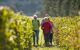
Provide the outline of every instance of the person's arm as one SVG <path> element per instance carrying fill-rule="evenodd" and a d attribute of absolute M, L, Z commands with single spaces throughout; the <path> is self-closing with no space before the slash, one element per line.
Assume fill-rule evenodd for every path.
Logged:
<path fill-rule="evenodd" d="M 38 19 L 38 24 L 40 28 L 40 21 Z"/>
<path fill-rule="evenodd" d="M 54 25 L 53 27 L 53 22 L 50 21 L 50 32 L 53 33 L 53 29 Z"/>
<path fill-rule="evenodd" d="M 34 20 L 32 20 L 32 26 L 34 26 Z"/>
<path fill-rule="evenodd" d="M 41 29 L 43 30 L 44 29 L 43 25 L 45 24 L 41 24 Z"/>
<path fill-rule="evenodd" d="M 32 28 L 34 28 L 34 20 L 32 20 Z"/>

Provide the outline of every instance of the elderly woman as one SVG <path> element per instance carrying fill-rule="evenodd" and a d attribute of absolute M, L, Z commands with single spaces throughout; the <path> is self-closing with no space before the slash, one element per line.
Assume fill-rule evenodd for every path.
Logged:
<path fill-rule="evenodd" d="M 38 46 L 39 35 L 39 31 L 40 23 L 38 19 L 37 20 L 37 15 L 34 15 L 33 18 L 32 23 L 34 34 L 33 32 L 33 37 L 34 47 L 37 43 Z"/>

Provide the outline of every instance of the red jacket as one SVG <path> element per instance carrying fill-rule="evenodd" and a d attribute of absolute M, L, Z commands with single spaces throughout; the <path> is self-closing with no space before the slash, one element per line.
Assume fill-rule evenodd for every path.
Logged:
<path fill-rule="evenodd" d="M 50 23 L 51 22 L 44 22 L 41 27 L 42 27 L 43 32 L 47 34 L 48 33 L 51 31 L 52 27 Z"/>

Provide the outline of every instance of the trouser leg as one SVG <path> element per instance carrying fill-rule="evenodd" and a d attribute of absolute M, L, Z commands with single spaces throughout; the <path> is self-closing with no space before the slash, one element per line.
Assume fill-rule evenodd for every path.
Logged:
<path fill-rule="evenodd" d="M 35 46 L 35 34 L 33 34 L 33 43 Z"/>
<path fill-rule="evenodd" d="M 44 34 L 45 45 L 48 46 L 49 44 L 49 38 L 48 34 Z"/>
<path fill-rule="evenodd" d="M 39 30 L 36 30 L 36 42 L 38 46 L 39 34 Z"/>
<path fill-rule="evenodd" d="M 52 46 L 52 44 L 53 34 L 51 33 L 49 37 L 49 40 Z"/>
<path fill-rule="evenodd" d="M 46 37 L 45 33 L 44 36 L 45 46 L 47 44 Z"/>

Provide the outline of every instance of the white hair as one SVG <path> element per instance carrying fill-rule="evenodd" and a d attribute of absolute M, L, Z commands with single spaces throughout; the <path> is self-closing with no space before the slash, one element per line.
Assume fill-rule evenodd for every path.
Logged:
<path fill-rule="evenodd" d="M 36 15 L 32 16 L 35 17 L 39 17 Z"/>
<path fill-rule="evenodd" d="M 44 19 L 48 19 L 48 17 L 44 17 Z"/>

